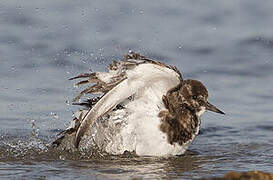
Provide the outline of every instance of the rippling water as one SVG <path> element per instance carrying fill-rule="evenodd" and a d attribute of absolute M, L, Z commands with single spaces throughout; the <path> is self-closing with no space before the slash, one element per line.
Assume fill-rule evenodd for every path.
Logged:
<path fill-rule="evenodd" d="M 218 176 L 230 171 L 259 170 L 273 172 L 273 112 L 273 97 L 272 93 L 273 85 L 273 2 L 264 0 L 260 1 L 249 0 L 235 1 L 200 0 L 196 1 L 117 1 L 113 2 L 107 1 L 76 2 L 71 0 L 49 1 L 22 1 L 2 0 L 0 4 L 0 117 L 0 178 L 27 178 L 72 179 L 76 177 L 100 179 L 115 179 L 169 177 L 187 179 L 205 177 Z M 127 53 L 130 49 L 178 67 L 185 78 L 200 79 L 209 89 L 211 102 L 226 112 L 226 116 L 209 113 L 203 114 L 201 132 L 185 155 L 180 157 L 163 158 L 139 157 L 104 157 L 97 159 L 87 159 L 75 154 L 68 154 L 49 148 L 48 144 L 54 140 L 56 132 L 66 127 L 77 107 L 71 106 L 70 102 L 79 90 L 74 88 L 68 78 L 91 69 L 98 71 L 104 70 L 107 64 Z"/>

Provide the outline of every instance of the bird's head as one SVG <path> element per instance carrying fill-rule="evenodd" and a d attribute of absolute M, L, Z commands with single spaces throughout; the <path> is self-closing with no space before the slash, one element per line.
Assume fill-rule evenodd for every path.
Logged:
<path fill-rule="evenodd" d="M 220 110 L 213 105 L 208 102 L 208 92 L 206 88 L 200 81 L 188 79 L 189 80 L 184 80 L 180 89 L 179 92 L 181 94 L 182 98 L 182 105 L 189 109 L 190 110 L 195 112 L 197 116 L 200 116 L 207 110 L 222 114 L 226 114 Z"/>

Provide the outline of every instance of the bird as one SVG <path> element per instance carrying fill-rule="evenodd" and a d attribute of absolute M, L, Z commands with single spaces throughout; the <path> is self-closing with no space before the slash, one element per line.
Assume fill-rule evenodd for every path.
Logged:
<path fill-rule="evenodd" d="M 138 53 L 131 51 L 121 60 L 114 61 L 108 66 L 109 72 L 93 72 L 81 74 L 69 80 L 84 79 L 76 84 L 76 86 L 91 84 L 76 97 L 74 99 L 74 104 L 86 107 L 75 112 L 73 121 L 67 129 L 59 133 L 59 137 L 53 144 L 57 146 L 64 145 L 70 149 L 84 149 L 91 148 L 95 146 L 105 153 L 113 155 L 120 155 L 126 152 L 132 152 L 139 156 L 172 156 L 184 154 L 188 147 L 198 134 L 201 123 L 201 115 L 206 111 L 210 111 L 222 114 L 226 114 L 208 102 L 208 93 L 207 89 L 200 81 L 191 79 L 183 79 L 182 75 L 176 66 L 168 65 L 162 62 L 148 58 Z M 82 96 L 90 93 L 92 97 L 80 102 Z M 64 143 L 66 138 L 70 138 L 69 143 Z"/>

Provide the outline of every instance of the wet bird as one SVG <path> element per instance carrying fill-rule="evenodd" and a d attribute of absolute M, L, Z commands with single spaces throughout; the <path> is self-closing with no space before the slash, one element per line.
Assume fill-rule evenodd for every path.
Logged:
<path fill-rule="evenodd" d="M 75 113 L 75 117 L 68 129 L 60 133 L 63 136 L 54 143 L 60 145 L 65 137 L 71 137 L 73 145 L 77 148 L 85 148 L 90 146 L 90 143 L 97 146 L 106 153 L 117 155 L 126 152 L 134 152 L 138 155 L 158 156 L 179 155 L 183 154 L 199 132 L 201 122 L 200 116 L 207 110 L 222 114 L 224 113 L 208 102 L 208 92 L 205 86 L 199 81 L 190 79 L 184 80 L 180 72 L 175 66 L 167 65 L 158 61 L 150 59 L 134 52 L 130 52 L 120 61 L 115 61 L 109 65 L 109 72 L 98 72 L 82 74 L 70 79 L 86 78 L 75 85 L 89 84 L 93 84 L 81 92 L 73 101 L 77 101 L 85 94 L 99 94 L 96 98 L 92 98 L 77 104 L 85 106 L 86 108 Z"/>

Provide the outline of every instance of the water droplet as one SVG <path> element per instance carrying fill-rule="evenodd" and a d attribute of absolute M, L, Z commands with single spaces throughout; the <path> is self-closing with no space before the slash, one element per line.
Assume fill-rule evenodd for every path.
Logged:
<path fill-rule="evenodd" d="M 8 105 L 8 109 L 11 111 L 15 109 L 14 108 L 15 105 L 11 103 L 11 104 Z"/>
<path fill-rule="evenodd" d="M 65 156 L 61 155 L 59 157 L 60 160 L 65 160 L 66 159 Z"/>
<path fill-rule="evenodd" d="M 64 102 L 68 105 L 70 105 L 70 101 L 68 100 L 67 100 Z"/>
<path fill-rule="evenodd" d="M 58 119 L 59 117 L 56 113 L 52 112 L 50 114 L 54 119 Z"/>
<path fill-rule="evenodd" d="M 84 16 L 85 16 L 85 10 L 83 10 L 85 9 L 81 10 L 81 15 Z"/>
<path fill-rule="evenodd" d="M 11 70 L 14 71 L 16 70 L 15 66 L 11 66 Z"/>
<path fill-rule="evenodd" d="M 32 133 L 32 137 L 37 138 L 38 138 L 39 132 L 39 128 L 37 127 L 35 122 L 37 121 L 33 120 L 35 119 L 31 120 Z"/>

